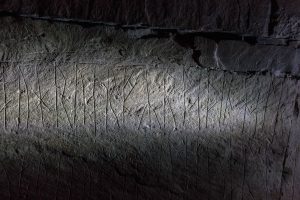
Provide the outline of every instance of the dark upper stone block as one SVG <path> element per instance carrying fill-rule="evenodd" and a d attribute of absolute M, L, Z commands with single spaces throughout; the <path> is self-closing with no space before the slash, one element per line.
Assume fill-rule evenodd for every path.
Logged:
<path fill-rule="evenodd" d="M 199 31 L 223 31 L 260 36 L 267 36 L 294 39 L 300 39 L 300 1 L 290 0 L 197 0 L 131 0 L 85 0 L 87 1 L 78 0 L 0 0 L 0 11 L 31 15 L 71 18 L 115 23 L 128 25 L 141 24 L 146 24 L 150 26 L 169 28 L 181 28 Z"/>

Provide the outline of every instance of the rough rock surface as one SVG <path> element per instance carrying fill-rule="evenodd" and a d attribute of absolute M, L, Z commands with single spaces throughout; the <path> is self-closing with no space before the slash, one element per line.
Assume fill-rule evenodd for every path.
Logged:
<path fill-rule="evenodd" d="M 89 0 L 85 1 L 75 0 L 42 0 L 0 0 L 0 11 L 6 11 L 19 14 L 71 18 L 107 22 L 129 25 L 143 24 L 151 26 L 169 28 L 182 28 L 191 30 L 206 31 L 222 31 L 238 33 L 250 35 L 286 38 L 300 40 L 300 16 L 299 12 L 300 6 L 300 2 L 293 0 L 190 0 L 146 0 L 142 1 L 138 0 L 124 0 L 120 1 L 110 0 Z"/>
<path fill-rule="evenodd" d="M 192 49 L 188 42 L 173 36 L 161 38 L 141 37 L 140 31 L 126 31 L 112 27 L 96 27 L 87 29 L 80 26 L 7 18 L 2 18 L 0 36 L 1 40 L 0 113 L 1 138 L 0 143 L 0 196 L 4 199 L 185 199 L 300 199 L 299 131 L 300 127 L 299 107 L 300 99 L 299 81 L 295 77 L 279 76 L 275 73 L 262 73 L 247 62 L 243 62 L 242 54 L 253 53 L 253 63 L 258 57 L 269 72 L 280 67 L 280 50 L 272 51 L 268 47 L 250 46 L 246 43 L 235 45 L 234 41 L 222 41 L 218 43 L 202 37 L 196 37 Z M 279 65 L 267 65 L 260 51 L 274 54 Z M 229 46 L 244 46 L 240 59 L 232 60 L 233 54 L 241 52 Z M 201 57 L 195 56 L 202 49 Z M 237 66 L 232 68 L 223 66 Z"/>

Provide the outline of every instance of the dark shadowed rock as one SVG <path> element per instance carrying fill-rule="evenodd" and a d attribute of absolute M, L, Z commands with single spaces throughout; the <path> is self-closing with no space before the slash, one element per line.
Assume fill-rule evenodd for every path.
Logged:
<path fill-rule="evenodd" d="M 35 0 L 1 0 L 0 11 L 5 11 L 18 14 L 80 19 L 112 23 L 116 23 L 124 25 L 130 25 L 143 24 L 155 27 L 168 28 L 180 28 L 201 31 L 209 31 L 232 32 L 242 34 L 298 39 L 300 35 L 300 15 L 299 13 L 300 5 L 299 1 L 289 0 L 212 0 L 208 1 L 204 0 L 188 0 L 184 1 L 178 0 L 123 0 L 119 1 L 109 0 L 90 0 L 84 1 L 76 0 L 72 1 L 66 0 L 47 0 L 43 1 Z"/>

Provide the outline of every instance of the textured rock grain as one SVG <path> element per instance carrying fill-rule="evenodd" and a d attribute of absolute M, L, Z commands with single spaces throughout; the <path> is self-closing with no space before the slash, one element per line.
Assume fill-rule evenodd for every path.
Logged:
<path fill-rule="evenodd" d="M 227 48 L 241 45 L 223 42 L 217 44 L 205 38 L 196 41 L 197 49 L 186 48 L 173 37 L 138 39 L 134 33 L 107 27 L 83 28 L 79 26 L 5 18 L 1 22 L 3 28 L 0 33 L 1 42 L 0 113 L 1 140 L 0 145 L 0 195 L 5 199 L 123 199 L 280 199 L 300 199 L 299 146 L 299 106 L 300 100 L 299 81 L 294 78 L 276 76 L 268 73 L 264 75 L 255 68 L 253 73 L 241 73 L 244 67 L 250 71 L 252 67 L 251 63 L 231 59 L 238 50 Z M 246 45 L 242 54 L 250 52 L 263 63 L 267 63 L 259 52 L 259 47 Z M 278 59 L 278 65 L 265 65 L 266 69 L 280 67 L 279 50 L 272 52 Z M 198 60 L 192 57 L 200 48 L 208 51 Z M 215 45 L 219 45 L 217 57 L 216 53 Z M 209 63 L 211 67 L 200 67 Z M 239 65 L 236 68 L 223 67 Z"/>
<path fill-rule="evenodd" d="M 295 39 L 299 40 L 300 28 L 300 17 L 299 13 L 300 5 L 299 1 L 289 0 L 212 0 L 208 1 L 202 0 L 188 0 L 184 1 L 174 0 L 153 0 L 149 1 L 129 0 L 118 1 L 110 0 L 91 0 L 85 1 L 75 0 L 71 1 L 65 0 L 46 1 L 30 0 L 16 0 L 12 1 L 8 0 L 1 0 L 0 11 L 6 11 L 21 14 L 81 19 L 133 25 L 138 24 L 145 24 L 151 26 L 169 28 L 182 28 L 191 30 L 212 31 L 223 31 L 261 36 L 268 36 Z"/>

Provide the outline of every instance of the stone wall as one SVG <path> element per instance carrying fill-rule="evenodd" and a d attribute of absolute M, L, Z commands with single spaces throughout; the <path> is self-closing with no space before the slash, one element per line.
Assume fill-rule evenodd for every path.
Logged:
<path fill-rule="evenodd" d="M 300 195 L 298 187 L 300 181 L 299 148 L 299 69 L 298 50 L 289 45 L 263 45 L 226 37 L 219 41 L 205 35 L 193 35 L 164 32 L 147 29 L 129 30 L 118 27 L 98 26 L 87 28 L 79 25 L 5 17 L 1 18 L 0 81 L 0 98 L 1 102 L 0 119 L 1 135 L 0 196 L 6 199 L 183 199 L 298 199 Z"/>
<path fill-rule="evenodd" d="M 9 12 L 19 14 L 57 17 L 64 18 L 68 18 L 115 23 L 123 25 L 132 25 L 141 24 L 158 27 L 171 28 L 182 28 L 191 30 L 206 31 L 220 31 L 231 32 L 249 35 L 295 39 L 299 40 L 300 28 L 300 16 L 299 12 L 300 2 L 292 0 L 234 0 L 187 0 L 183 1 L 175 0 L 153 0 L 149 1 L 129 0 L 116 1 L 108 0 L 91 0 L 85 1 L 75 0 L 71 1 L 65 0 L 57 0 L 53 1 L 47 0 L 42 1 L 36 0 L 1 0 L 0 11 Z"/>

